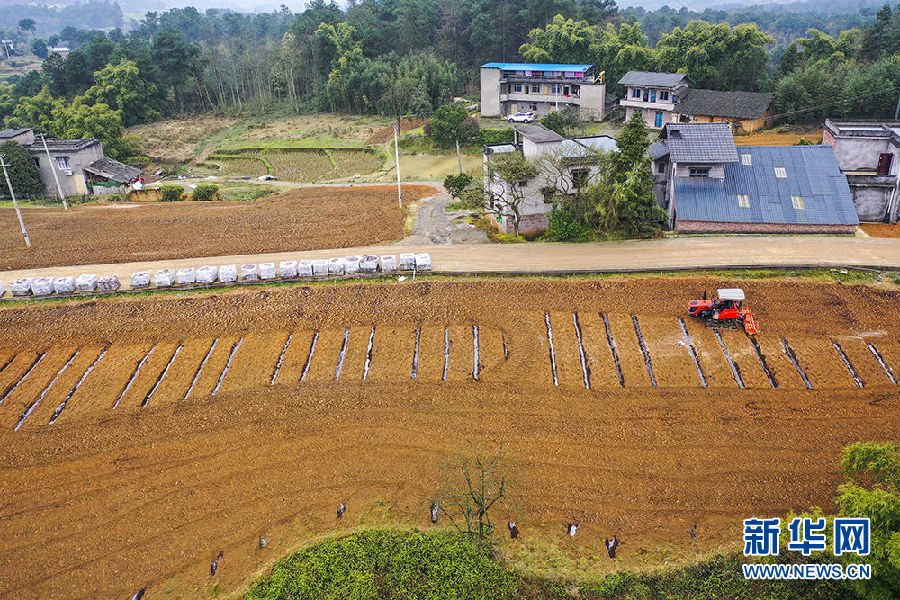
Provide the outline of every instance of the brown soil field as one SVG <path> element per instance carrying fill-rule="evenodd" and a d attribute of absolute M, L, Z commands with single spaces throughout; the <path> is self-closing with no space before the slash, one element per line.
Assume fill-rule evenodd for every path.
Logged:
<path fill-rule="evenodd" d="M 148 203 L 125 205 L 95 203 L 74 207 L 67 212 L 60 209 L 28 208 L 22 210 L 32 243 L 31 249 L 24 247 L 14 209 L 0 209 L 0 270 L 87 264 L 102 264 L 137 261 L 349 247 L 391 242 L 402 237 L 405 212 L 396 205 L 396 189 L 388 185 L 338 188 L 313 187 L 293 190 L 260 200 L 247 202 L 201 202 Z M 425 185 L 405 185 L 403 199 L 412 202 L 435 193 L 435 188 Z"/>
<path fill-rule="evenodd" d="M 787 132 L 783 133 L 771 130 L 745 135 L 739 135 L 733 137 L 737 146 L 780 146 L 795 145 L 802 137 L 814 144 L 819 144 L 823 134 L 821 129 L 816 129 L 806 132 Z"/>
<path fill-rule="evenodd" d="M 515 465 L 516 508 L 495 516 L 518 521 L 522 536 L 501 546 L 516 566 L 551 574 L 561 561 L 586 566 L 585 576 L 685 561 L 739 547 L 742 518 L 776 515 L 817 505 L 832 511 L 842 446 L 860 440 L 900 440 L 900 392 L 869 347 L 875 348 L 895 376 L 900 374 L 898 293 L 869 287 L 783 280 L 732 281 L 703 278 L 614 278 L 545 281 L 526 279 L 305 285 L 8 306 L 0 313 L 0 598 L 123 598 L 148 585 L 147 598 L 196 598 L 237 593 L 280 557 L 313 539 L 369 526 L 429 527 L 427 497 L 439 484 L 440 460 L 466 451 L 468 439 L 487 447 L 501 442 Z M 708 288 L 742 286 L 763 330 L 758 342 L 777 387 L 772 386 L 748 337 L 742 331 L 719 331 L 745 389 L 740 388 L 714 331 L 685 316 L 687 301 Z M 626 543 L 619 562 L 597 561 L 603 538 L 616 532 Z M 576 539 L 566 540 L 561 525 L 574 517 L 581 523 Z M 633 319 L 637 318 L 657 386 L 653 387 Z M 217 577 L 209 578 L 209 560 L 225 550 Z M 859 388 L 834 345 L 838 343 L 862 383 Z M 604 319 L 614 343 L 625 387 L 619 381 Z M 333 509 L 342 500 L 349 507 L 344 519 L 335 523 Z M 703 388 L 689 348 L 694 348 L 708 386 Z M 693 545 L 686 529 L 696 521 L 701 532 Z M 784 342 L 794 351 L 798 368 L 784 351 Z M 268 548 L 257 548 L 261 535 L 269 536 Z M 450 349 L 445 380 L 445 334 Z M 18 432 L 13 428 L 33 406 Z"/>
<path fill-rule="evenodd" d="M 900 237 L 900 224 L 894 224 L 881 223 L 877 224 L 862 224 L 860 227 L 865 233 L 872 237 L 881 237 L 896 238 Z"/>

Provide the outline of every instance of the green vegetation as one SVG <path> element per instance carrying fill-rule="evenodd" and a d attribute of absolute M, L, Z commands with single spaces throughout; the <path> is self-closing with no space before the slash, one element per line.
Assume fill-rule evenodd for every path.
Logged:
<path fill-rule="evenodd" d="M 247 592 L 248 600 L 302 599 L 319 600 L 354 598 L 359 599 L 402 599 L 409 598 L 430 599 L 456 598 L 497 600 L 517 598 L 518 577 L 493 560 L 491 546 L 474 544 L 468 536 L 449 532 L 430 533 L 369 530 L 341 539 L 329 539 L 287 557 L 276 563 L 271 574 L 254 584 Z"/>
<path fill-rule="evenodd" d="M 459 200 L 466 188 L 473 182 L 473 177 L 465 173 L 454 175 L 448 175 L 444 178 L 443 185 L 446 190 L 453 198 Z"/>
<path fill-rule="evenodd" d="M 424 125 L 424 134 L 433 139 L 438 146 L 445 148 L 450 148 L 457 142 L 462 145 L 467 145 L 476 142 L 479 138 L 480 127 L 477 119 L 470 117 L 462 105 L 443 105 L 436 110 L 432 119 Z"/>
<path fill-rule="evenodd" d="M 545 127 L 558 133 L 564 137 L 570 137 L 572 132 L 579 122 L 578 110 L 572 107 L 568 107 L 561 110 L 553 111 L 541 119 L 541 124 Z"/>
<path fill-rule="evenodd" d="M 191 199 L 195 201 L 211 201 L 217 198 L 219 190 L 219 186 L 212 184 L 198 184 L 192 194 Z"/>
<path fill-rule="evenodd" d="M 589 228 L 579 223 L 574 214 L 573 208 L 569 203 L 562 206 L 555 204 L 554 205 L 549 216 L 549 227 L 542 236 L 542 240 L 561 242 L 583 242 L 590 241 L 595 238 L 594 232 Z"/>
<path fill-rule="evenodd" d="M 184 193 L 184 187 L 179 185 L 161 185 L 159 188 L 162 195 L 161 201 L 166 202 L 173 202 L 182 200 Z"/>
<path fill-rule="evenodd" d="M 15 194 L 18 199 L 40 194 L 44 188 L 40 178 L 40 169 L 35 163 L 30 154 L 24 147 L 14 141 L 9 141 L 0 145 L 0 156 L 3 156 L 7 165 L 7 172 Z M 0 178 L 0 196 L 9 197 L 10 193 L 5 179 Z"/>

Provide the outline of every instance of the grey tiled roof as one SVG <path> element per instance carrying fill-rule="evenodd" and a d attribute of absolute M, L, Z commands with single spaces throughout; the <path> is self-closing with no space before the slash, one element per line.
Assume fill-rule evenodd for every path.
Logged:
<path fill-rule="evenodd" d="M 557 142 L 562 141 L 563 137 L 559 134 L 539 124 L 516 124 L 513 129 L 533 143 Z"/>
<path fill-rule="evenodd" d="M 670 153 L 667 144 L 665 140 L 657 140 L 651 144 L 648 150 L 648 153 L 651 159 L 652 160 L 656 160 Z"/>
<path fill-rule="evenodd" d="M 751 155 L 751 166 L 741 162 L 725 164 L 725 179 L 706 177 L 677 177 L 674 184 L 676 220 L 684 221 L 747 223 L 845 225 L 858 225 L 859 221 L 846 178 L 840 171 L 831 146 L 793 146 L 777 147 L 756 146 L 740 148 L 739 153 Z M 749 196 L 750 208 L 743 208 L 738 205 L 738 194 Z M 802 196 L 805 208 L 795 210 L 791 196 Z M 775 178 L 775 167 L 784 167 L 788 178 Z"/>
<path fill-rule="evenodd" d="M 683 163 L 725 163 L 736 162 L 738 158 L 730 124 L 724 123 L 684 124 L 678 123 L 668 123 L 663 131 L 662 137 L 666 138 L 672 162 Z"/>
<path fill-rule="evenodd" d="M 673 111 L 681 114 L 726 117 L 741 119 L 759 119 L 764 116 L 772 102 L 772 95 L 767 93 L 745 92 L 724 92 L 701 89 L 689 89 Z"/>
<path fill-rule="evenodd" d="M 10 139 L 20 135 L 30 130 L 31 129 L 8 129 L 0 130 L 0 140 Z"/>
<path fill-rule="evenodd" d="M 48 138 L 46 141 L 48 149 L 52 152 L 57 151 L 66 151 L 68 152 L 81 150 L 99 143 L 100 141 L 92 138 L 80 139 L 56 139 Z M 44 147 L 42 142 L 36 142 L 28 147 L 32 152 L 39 151 L 44 152 Z"/>
<path fill-rule="evenodd" d="M 121 183 L 130 183 L 141 175 L 141 171 L 135 167 L 129 166 L 107 157 L 103 157 L 95 161 L 86 167 L 85 170 L 93 174 Z"/>
<path fill-rule="evenodd" d="M 629 71 L 619 80 L 618 84 L 626 86 L 644 86 L 675 87 L 684 80 L 690 83 L 690 79 L 684 74 L 637 71 Z"/>

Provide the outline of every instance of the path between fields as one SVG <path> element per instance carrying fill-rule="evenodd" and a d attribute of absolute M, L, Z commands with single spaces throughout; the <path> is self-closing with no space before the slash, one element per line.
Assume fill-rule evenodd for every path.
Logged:
<path fill-rule="evenodd" d="M 224 256 L 100 265 L 89 265 L 8 271 L 2 274 L 3 281 L 9 282 L 21 277 L 76 275 L 81 273 L 112 274 L 118 276 L 124 288 L 129 288 L 131 272 L 147 270 L 153 272 L 162 268 L 180 268 L 192 266 L 272 262 L 294 259 L 370 254 L 374 255 L 430 252 L 435 271 L 449 274 L 508 273 L 569 273 L 613 271 L 670 270 L 693 268 L 792 267 L 808 266 L 827 267 L 853 266 L 900 270 L 900 239 L 789 236 L 779 237 L 754 236 L 671 237 L 660 240 L 610 242 L 581 244 L 557 243 L 442 245 L 409 245 L 403 244 L 252 255 Z"/>
<path fill-rule="evenodd" d="M 449 193 L 443 190 L 419 201 L 415 216 L 415 223 L 412 235 L 399 242 L 404 245 L 420 245 L 431 244 L 435 245 L 454 244 L 482 244 L 488 242 L 486 234 L 475 226 L 457 221 L 459 217 L 465 216 L 472 211 L 456 211 L 446 212 L 446 206 L 453 200 Z"/>

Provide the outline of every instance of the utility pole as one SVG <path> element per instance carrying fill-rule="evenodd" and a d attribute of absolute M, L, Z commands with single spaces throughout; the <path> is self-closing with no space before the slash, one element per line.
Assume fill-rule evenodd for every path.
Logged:
<path fill-rule="evenodd" d="M 68 205 L 66 197 L 62 189 L 58 176 L 57 169 L 53 163 L 46 140 L 46 134 L 41 134 L 40 136 L 47 156 L 48 162 L 56 184 L 59 195 L 60 196 L 65 210 L 68 210 Z"/>
<path fill-rule="evenodd" d="M 456 150 L 458 162 L 458 166 L 459 174 L 463 173 L 461 162 L 459 139 L 457 137 L 456 142 Z"/>
<path fill-rule="evenodd" d="M 401 179 L 400 172 L 399 149 L 399 144 L 398 140 L 399 132 L 399 118 L 398 123 L 393 125 L 395 146 L 397 180 L 398 198 L 398 203 L 401 209 L 402 207 L 402 202 Z"/>
<path fill-rule="evenodd" d="M 898 102 L 895 111 L 894 120 L 897 121 L 900 116 L 900 97 L 898 97 Z"/>
<path fill-rule="evenodd" d="M 5 155 L 0 155 L 0 166 L 2 168 L 6 181 L 21 228 L 24 239 L 27 247 L 31 248 L 31 242 L 27 232 L 21 212 L 14 193 L 13 189 L 7 170 L 7 165 L 5 161 Z"/>

